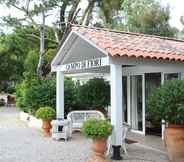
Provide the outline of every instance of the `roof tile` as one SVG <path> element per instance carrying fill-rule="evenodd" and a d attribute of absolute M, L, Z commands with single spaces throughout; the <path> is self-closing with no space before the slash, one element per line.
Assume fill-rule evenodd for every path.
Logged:
<path fill-rule="evenodd" d="M 109 55 L 114 56 L 121 56 L 134 57 L 138 58 L 138 57 L 154 59 L 174 60 L 177 61 L 184 61 L 184 41 L 165 37 L 162 37 L 137 33 L 132 33 L 116 31 L 113 31 L 101 28 L 93 28 L 81 26 L 73 25 L 72 27 L 72 31 L 79 32 L 77 33 L 81 34 L 101 48 L 105 50 Z"/>

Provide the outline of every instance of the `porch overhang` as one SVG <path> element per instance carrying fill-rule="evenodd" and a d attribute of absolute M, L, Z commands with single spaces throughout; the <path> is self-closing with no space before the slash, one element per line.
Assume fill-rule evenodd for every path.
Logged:
<path fill-rule="evenodd" d="M 58 71 L 62 71 L 66 73 L 75 73 L 77 72 L 86 70 L 99 68 L 104 67 L 109 65 L 109 60 L 108 53 L 104 50 L 100 48 L 95 44 L 87 39 L 79 33 L 72 31 L 67 38 L 64 43 L 58 51 L 56 55 L 51 64 L 51 71 L 54 72 Z"/>

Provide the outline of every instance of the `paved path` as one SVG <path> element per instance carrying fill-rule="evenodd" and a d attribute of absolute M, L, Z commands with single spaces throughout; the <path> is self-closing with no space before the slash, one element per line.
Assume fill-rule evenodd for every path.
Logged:
<path fill-rule="evenodd" d="M 46 138 L 42 136 L 42 133 L 38 130 L 32 128 L 28 128 L 24 123 L 18 120 L 18 111 L 14 108 L 0 108 L 0 162 L 86 162 L 90 154 L 90 149 L 91 141 L 82 137 L 80 134 L 74 134 L 73 139 L 68 142 L 60 141 L 61 142 L 54 141 L 50 138 Z M 128 156 L 124 156 L 124 160 L 119 162 L 168 162 L 166 154 L 161 152 L 149 149 L 138 144 L 132 144 L 128 146 L 128 150 L 129 154 Z"/>

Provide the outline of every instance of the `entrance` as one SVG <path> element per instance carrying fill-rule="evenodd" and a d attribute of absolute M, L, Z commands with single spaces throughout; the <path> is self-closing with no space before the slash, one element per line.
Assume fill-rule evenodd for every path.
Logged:
<path fill-rule="evenodd" d="M 146 130 L 146 134 L 149 134 L 161 136 L 161 121 L 157 121 L 151 116 L 149 116 L 149 111 L 147 107 L 148 107 L 147 104 L 148 100 L 150 96 L 156 88 L 158 88 L 161 84 L 161 73 L 146 73 L 145 76 L 145 96 L 146 112 L 146 120 L 145 124 Z"/>
<path fill-rule="evenodd" d="M 162 80 L 161 74 L 160 72 L 158 73 L 146 73 L 142 74 L 132 75 L 123 76 L 123 116 L 124 122 L 125 122 L 131 125 L 132 131 L 138 133 L 145 135 L 146 134 L 161 136 L 161 121 L 155 121 L 153 117 L 149 115 L 148 107 L 147 103 L 150 96 L 156 88 L 160 87 Z M 163 77 L 164 80 L 181 79 L 181 74 L 179 73 L 164 73 Z"/>

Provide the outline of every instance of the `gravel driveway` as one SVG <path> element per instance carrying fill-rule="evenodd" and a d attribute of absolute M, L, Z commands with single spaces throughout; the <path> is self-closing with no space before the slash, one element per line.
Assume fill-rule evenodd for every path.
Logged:
<path fill-rule="evenodd" d="M 18 116 L 18 111 L 14 108 L 0 108 L 0 162 L 86 162 L 90 154 L 90 148 L 91 140 L 86 139 L 79 134 L 74 134 L 72 140 L 66 142 L 62 141 L 58 142 L 59 141 L 54 141 L 50 138 L 46 138 L 42 136 L 42 133 L 38 130 L 32 128 L 28 128 L 25 123 L 19 121 Z M 124 160 L 119 162 L 169 162 L 166 154 L 161 152 L 149 149 L 138 144 L 132 144 L 127 146 L 128 148 L 128 156 L 124 156 Z"/>

